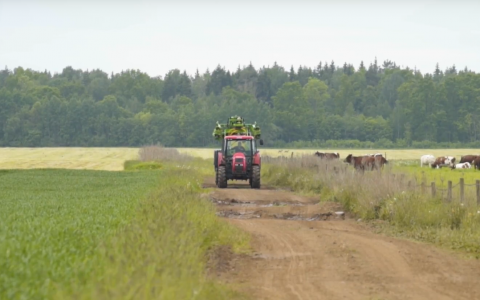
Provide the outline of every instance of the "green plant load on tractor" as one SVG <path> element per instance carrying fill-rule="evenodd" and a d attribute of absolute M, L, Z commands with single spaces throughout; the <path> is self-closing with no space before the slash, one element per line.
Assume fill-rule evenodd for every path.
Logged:
<path fill-rule="evenodd" d="M 243 135 L 252 136 L 256 139 L 260 139 L 261 135 L 261 131 L 259 126 L 255 124 L 257 123 L 251 124 L 246 124 L 243 118 L 239 116 L 233 116 L 228 119 L 227 124 L 220 124 L 217 120 L 216 126 L 213 132 L 213 135 L 216 140 L 222 140 L 226 136 L 239 135 Z"/>

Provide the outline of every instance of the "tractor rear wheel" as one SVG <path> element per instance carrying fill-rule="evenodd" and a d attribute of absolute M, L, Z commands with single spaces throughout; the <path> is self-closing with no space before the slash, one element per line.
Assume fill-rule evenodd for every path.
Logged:
<path fill-rule="evenodd" d="M 255 189 L 260 189 L 260 166 L 256 165 L 252 167 L 252 178 L 250 179 L 251 187 Z"/>
<path fill-rule="evenodd" d="M 227 183 L 226 172 L 225 166 L 220 166 L 218 167 L 217 176 L 217 186 L 220 188 L 225 188 L 227 187 Z"/>

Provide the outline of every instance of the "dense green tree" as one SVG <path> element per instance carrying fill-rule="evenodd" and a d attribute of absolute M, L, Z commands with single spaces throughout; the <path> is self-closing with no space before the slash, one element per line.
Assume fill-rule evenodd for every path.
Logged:
<path fill-rule="evenodd" d="M 207 84 L 206 89 L 207 96 L 208 95 L 212 93 L 216 95 L 219 95 L 222 91 L 224 87 L 231 86 L 232 84 L 232 79 L 231 75 L 229 71 L 227 71 L 219 65 L 212 73 L 210 79 Z"/>
<path fill-rule="evenodd" d="M 257 82 L 258 74 L 256 70 L 251 63 L 247 66 L 247 67 L 241 70 L 237 70 L 235 82 L 236 89 L 242 92 L 251 93 L 249 94 L 256 95 Z"/>
<path fill-rule="evenodd" d="M 349 147 L 393 147 L 480 146 L 480 75 L 466 68 L 459 71 L 453 66 L 442 71 L 437 63 L 432 74 L 397 66 L 394 62 L 387 60 L 380 64 L 375 60 L 367 69 L 362 61 L 357 71 L 349 62 L 337 69 L 335 62 L 320 63 L 313 69 L 307 66 L 287 70 L 275 63 L 271 66 L 255 69 L 252 64 L 238 69 L 233 74 L 219 66 L 213 72 L 195 73 L 192 78 L 185 72 L 175 69 L 168 72 L 164 78 L 152 77 L 138 70 L 128 70 L 109 75 L 101 70 L 79 70 L 68 66 L 54 76 L 47 71 L 36 71 L 19 67 L 0 71 L 0 146 L 135 146 L 160 142 L 168 146 L 211 146 L 216 144 L 211 135 L 215 120 L 225 122 L 229 116 L 239 114 L 251 122 L 257 121 L 263 130 L 263 136 L 268 146 Z"/>

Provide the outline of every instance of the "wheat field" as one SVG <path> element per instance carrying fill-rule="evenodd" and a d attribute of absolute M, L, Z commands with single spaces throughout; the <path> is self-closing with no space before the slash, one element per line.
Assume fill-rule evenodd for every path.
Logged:
<path fill-rule="evenodd" d="M 102 170 L 116 171 L 123 170 L 123 165 L 126 160 L 138 159 L 138 148 L 0 148 L 0 169 L 27 169 L 50 168 L 79 169 Z"/>
<path fill-rule="evenodd" d="M 126 160 L 133 160 L 138 159 L 139 148 L 77 148 L 60 147 L 58 148 L 0 148 L 0 169 L 27 169 L 50 168 L 81 169 L 118 171 L 123 169 L 123 165 Z M 381 153 L 386 154 L 388 160 L 405 159 L 409 160 L 418 159 L 425 154 L 431 154 L 435 156 L 441 156 L 445 155 L 454 156 L 458 159 L 463 155 L 480 153 L 478 149 L 411 149 L 391 150 L 379 149 L 375 150 L 369 149 L 324 150 L 318 149 L 319 151 L 330 152 L 339 152 L 341 160 L 349 154 L 360 155 L 371 153 Z M 283 156 L 289 157 L 293 154 L 295 156 L 306 155 L 313 155 L 316 150 L 308 149 L 260 149 L 262 156 L 270 156 L 274 157 Z M 214 148 L 178 148 L 179 152 L 188 154 L 197 157 L 208 159 L 213 157 Z"/>

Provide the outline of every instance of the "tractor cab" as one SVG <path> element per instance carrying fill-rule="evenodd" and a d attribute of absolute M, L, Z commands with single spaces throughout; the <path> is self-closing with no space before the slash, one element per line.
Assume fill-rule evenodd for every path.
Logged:
<path fill-rule="evenodd" d="M 237 137 L 232 138 L 227 137 L 225 140 L 225 147 L 224 145 L 225 152 L 225 156 L 227 157 L 231 157 L 235 155 L 237 153 L 241 153 L 245 156 L 251 157 L 256 152 L 255 141 L 250 137 L 243 137 L 242 139 L 238 139 Z"/>

